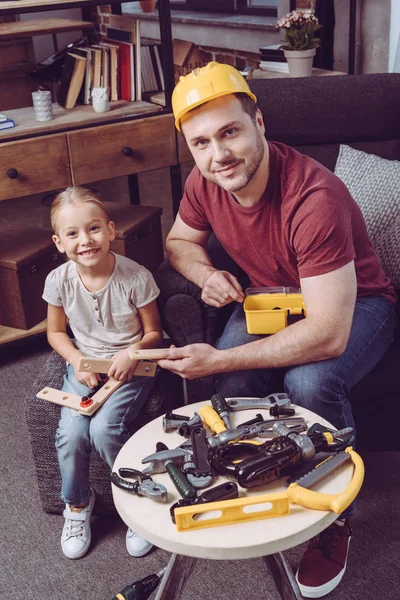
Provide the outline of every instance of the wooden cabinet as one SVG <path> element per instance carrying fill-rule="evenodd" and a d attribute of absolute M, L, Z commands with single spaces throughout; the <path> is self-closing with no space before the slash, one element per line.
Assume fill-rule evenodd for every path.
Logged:
<path fill-rule="evenodd" d="M 71 185 L 71 179 L 66 134 L 57 134 L 44 137 L 22 140 L 0 144 L 0 200 L 4 200 L 50 190 Z"/>
<path fill-rule="evenodd" d="M 173 115 L 161 115 L 133 121 L 106 125 L 89 129 L 73 131 L 67 134 L 69 148 L 72 180 L 74 185 L 79 185 L 99 180 L 99 173 L 101 173 L 101 179 L 105 179 L 127 175 L 172 165 L 176 163 L 176 151 Z"/>

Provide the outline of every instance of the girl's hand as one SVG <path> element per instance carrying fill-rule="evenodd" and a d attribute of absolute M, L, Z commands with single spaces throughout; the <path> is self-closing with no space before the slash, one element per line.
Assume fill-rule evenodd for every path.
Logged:
<path fill-rule="evenodd" d="M 79 361 L 82 355 L 76 358 L 71 364 L 74 369 L 74 374 L 77 380 L 81 383 L 87 386 L 92 389 L 96 387 L 100 381 L 100 377 L 98 373 L 83 372 L 79 371 Z"/>
<path fill-rule="evenodd" d="M 119 381 L 131 381 L 133 377 L 135 368 L 136 368 L 138 361 L 133 361 L 129 356 L 128 349 L 124 349 L 115 354 L 113 358 L 113 362 L 107 374 L 108 376 L 113 378 Z"/>

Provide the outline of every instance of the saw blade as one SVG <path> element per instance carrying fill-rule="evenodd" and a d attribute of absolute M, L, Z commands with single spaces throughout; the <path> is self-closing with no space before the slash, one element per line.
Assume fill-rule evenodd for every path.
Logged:
<path fill-rule="evenodd" d="M 343 465 L 350 461 L 351 463 L 351 455 L 343 450 L 330 456 L 320 463 L 318 464 L 308 473 L 295 480 L 297 484 L 307 489 L 311 488 L 314 485 Z"/>

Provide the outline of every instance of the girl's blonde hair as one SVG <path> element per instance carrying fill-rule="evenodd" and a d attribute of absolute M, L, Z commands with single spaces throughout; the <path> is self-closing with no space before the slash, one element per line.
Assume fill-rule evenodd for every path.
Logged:
<path fill-rule="evenodd" d="M 78 186 L 76 186 L 67 188 L 63 191 L 57 194 L 51 205 L 50 218 L 53 231 L 57 234 L 57 227 L 56 223 L 58 214 L 61 209 L 67 206 L 71 206 L 77 204 L 92 203 L 98 206 L 103 212 L 107 222 L 108 223 L 111 219 L 107 209 L 104 203 L 101 199 L 98 193 L 90 189 Z"/>

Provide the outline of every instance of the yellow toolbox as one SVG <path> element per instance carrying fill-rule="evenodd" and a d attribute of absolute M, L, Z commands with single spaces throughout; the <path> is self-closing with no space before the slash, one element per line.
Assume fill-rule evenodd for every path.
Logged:
<path fill-rule="evenodd" d="M 288 315 L 306 316 L 306 309 L 301 292 L 300 288 L 290 287 L 272 287 L 270 288 L 247 288 L 244 303 L 244 308 L 246 319 L 247 331 L 251 334 L 272 334 L 286 327 L 288 323 Z"/>

